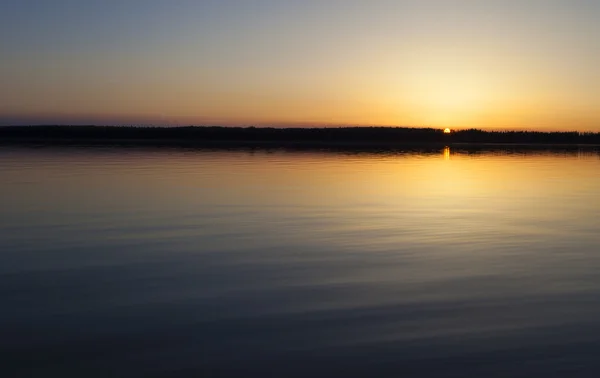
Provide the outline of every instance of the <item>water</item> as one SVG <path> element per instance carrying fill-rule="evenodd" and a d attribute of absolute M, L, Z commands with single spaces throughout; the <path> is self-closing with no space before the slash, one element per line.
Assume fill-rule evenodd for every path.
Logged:
<path fill-rule="evenodd" d="M 162 377 L 185 376 L 228 377 L 479 377 L 596 377 L 600 371 L 600 173 L 600 157 L 595 151 L 481 151 L 476 154 L 458 150 L 362 152 L 257 150 L 237 151 L 125 147 L 1 147 L 0 152 L 0 336 L 1 374 L 7 377 L 59 376 L 66 377 Z"/>

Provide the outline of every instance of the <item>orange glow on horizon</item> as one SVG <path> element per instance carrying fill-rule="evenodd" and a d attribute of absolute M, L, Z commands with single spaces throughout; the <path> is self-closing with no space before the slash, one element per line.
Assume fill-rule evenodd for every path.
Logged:
<path fill-rule="evenodd" d="M 4 23 L 3 60 L 0 70 L 0 124 L 92 124 L 172 126 L 203 125 L 275 127 L 398 126 L 461 129 L 520 129 L 546 131 L 600 131 L 600 76 L 598 72 L 600 57 L 596 35 L 600 8 L 593 2 L 496 1 L 469 2 L 386 0 L 349 5 L 342 1 L 320 2 L 279 2 L 271 0 L 262 5 L 229 6 L 224 2 L 190 1 L 173 8 L 162 2 L 131 2 L 129 12 L 117 13 L 108 2 L 99 2 L 93 22 L 83 28 L 71 19 L 86 20 L 90 13 L 84 2 L 43 2 L 33 7 L 29 2 L 17 1 L 7 9 Z M 115 21 L 113 14 L 129 15 Z"/>

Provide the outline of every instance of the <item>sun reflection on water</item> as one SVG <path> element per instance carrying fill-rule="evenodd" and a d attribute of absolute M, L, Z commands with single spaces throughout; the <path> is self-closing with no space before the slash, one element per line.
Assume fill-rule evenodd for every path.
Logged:
<path fill-rule="evenodd" d="M 443 154 L 444 160 L 450 161 L 450 147 L 446 146 L 443 150 Z"/>

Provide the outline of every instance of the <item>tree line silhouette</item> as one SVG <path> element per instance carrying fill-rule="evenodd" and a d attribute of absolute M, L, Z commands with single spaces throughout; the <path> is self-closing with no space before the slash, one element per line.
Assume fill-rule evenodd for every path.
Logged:
<path fill-rule="evenodd" d="M 208 143 L 212 142 L 227 143 L 266 143 L 275 144 L 279 143 L 348 144 L 385 144 L 385 145 L 418 143 L 453 144 L 458 143 L 481 144 L 600 144 L 600 133 L 586 132 L 497 131 L 488 131 L 477 129 L 457 130 L 445 135 L 442 129 L 426 128 L 388 127 L 291 128 L 236 127 L 206 126 L 166 127 L 106 126 L 77 126 L 49 125 L 47 126 L 8 126 L 0 127 L 0 141 L 23 141 L 32 140 L 48 142 L 59 141 L 142 141 L 164 143 L 173 142 Z"/>

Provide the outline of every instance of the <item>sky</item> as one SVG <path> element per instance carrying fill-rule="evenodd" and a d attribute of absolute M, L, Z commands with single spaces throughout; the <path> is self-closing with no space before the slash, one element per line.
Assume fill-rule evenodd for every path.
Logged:
<path fill-rule="evenodd" d="M 277 126 L 396 126 L 504 129 L 600 131 L 600 0 L 176 0 L 0 0 L 0 124 L 206 125 Z"/>

